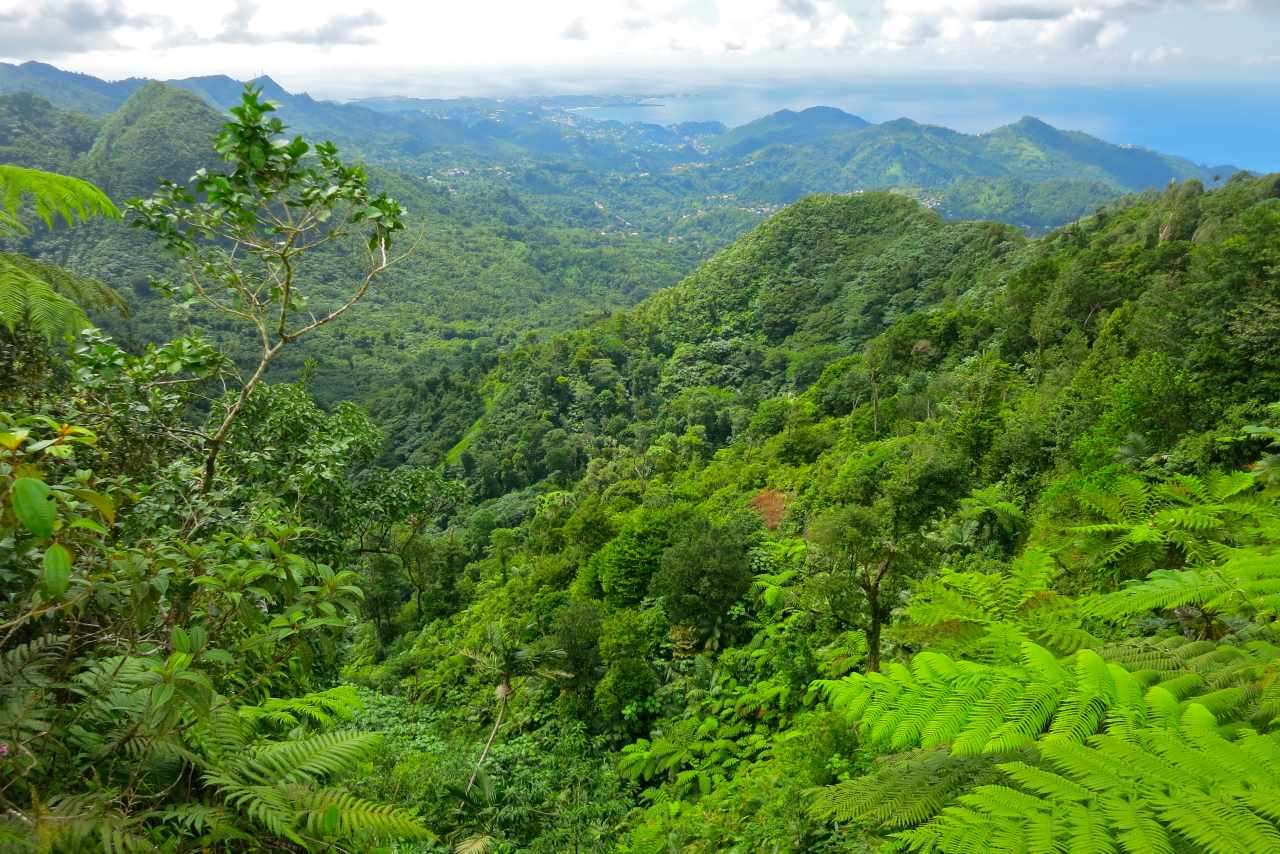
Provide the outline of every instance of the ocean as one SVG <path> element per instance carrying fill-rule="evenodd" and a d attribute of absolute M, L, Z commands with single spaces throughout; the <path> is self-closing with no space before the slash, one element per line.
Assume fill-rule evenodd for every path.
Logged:
<path fill-rule="evenodd" d="M 653 96 L 643 103 L 589 109 L 596 118 L 669 124 L 685 121 L 718 120 L 732 127 L 781 109 L 798 109 L 818 105 L 834 106 L 876 122 L 905 117 L 970 133 L 981 133 L 1031 114 L 1060 129 L 1083 131 L 1113 143 L 1130 144 L 1181 156 L 1208 166 L 1232 165 L 1261 172 L 1280 171 L 1280 87 L 1237 83 L 1176 83 L 1162 82 L 1067 86 L 1029 79 L 885 80 L 851 78 L 846 81 L 796 82 L 776 86 L 746 85 Z"/>

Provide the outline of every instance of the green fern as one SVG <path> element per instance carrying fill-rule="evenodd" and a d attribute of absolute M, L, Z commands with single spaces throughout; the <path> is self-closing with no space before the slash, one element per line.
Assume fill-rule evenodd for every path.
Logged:
<path fill-rule="evenodd" d="M 1122 478 L 1106 491 L 1086 491 L 1077 496 L 1078 504 L 1100 520 L 1067 529 L 1078 537 L 1078 547 L 1089 565 L 1102 566 L 1121 579 L 1139 577 L 1157 569 L 1207 565 L 1223 560 L 1230 548 L 1280 538 L 1280 516 L 1273 502 L 1257 497 L 1257 478 L 1249 472 L 1235 472 L 1202 479 L 1180 475 L 1163 482 L 1150 483 L 1135 477 Z"/>
<path fill-rule="evenodd" d="M 1072 652 L 1100 641 L 1080 626 L 1080 618 L 1073 601 L 1052 591 L 1050 585 L 1058 569 L 1051 555 L 1039 549 L 1029 549 L 1008 571 L 998 573 L 942 571 L 938 576 L 922 582 L 904 611 L 905 623 L 892 630 L 896 636 L 915 643 L 926 642 L 936 648 L 993 661 L 1017 661 L 1023 641 L 1031 640 L 1061 652 Z"/>
<path fill-rule="evenodd" d="M 836 710 L 854 722 L 870 746 L 891 751 L 948 747 L 957 757 L 1021 750 L 1048 740 L 1082 743 L 1095 734 L 1111 731 L 1126 733 L 1147 726 L 1165 724 L 1191 701 L 1213 709 L 1224 722 L 1244 720 L 1267 726 L 1280 709 L 1280 688 L 1272 688 L 1280 661 L 1280 648 L 1267 642 L 1230 640 L 1201 647 L 1187 645 L 1179 655 L 1177 645 L 1140 641 L 1100 648 L 1102 653 L 1086 649 L 1061 660 L 1042 647 L 1025 641 L 1019 665 L 989 665 L 956 659 L 931 651 L 916 655 L 909 667 L 891 663 L 882 673 L 852 674 L 840 680 L 822 680 L 814 684 Z M 1119 661 L 1136 667 L 1132 672 Z"/>
<path fill-rule="evenodd" d="M 1000 764 L 1006 782 L 975 787 L 924 825 L 897 835 L 899 846 L 912 851 L 978 851 L 1001 852 L 1052 851 L 1170 852 L 1185 850 L 1242 854 L 1280 850 L 1280 780 L 1273 771 L 1280 761 L 1280 739 L 1247 730 L 1234 740 L 1223 738 L 1210 711 L 1193 703 L 1172 726 L 1147 729 L 1127 739 L 1105 736 L 1093 737 L 1088 744 L 1048 742 L 1040 746 L 1038 763 L 1014 762 Z"/>
<path fill-rule="evenodd" d="M 89 182 L 69 176 L 10 165 L 0 164 L 0 233 L 27 233 L 28 228 L 22 219 L 22 212 L 29 209 L 48 227 L 52 227 L 58 218 L 69 226 L 78 221 L 101 217 L 118 219 L 121 214 L 105 193 Z"/>
<path fill-rule="evenodd" d="M 423 839 L 431 836 L 414 817 L 400 809 L 359 798 L 341 790 L 327 789 L 316 792 L 301 793 L 297 804 L 303 826 L 308 834 L 325 838 L 335 838 L 365 841 L 382 840 Z"/>
<path fill-rule="evenodd" d="M 405 838 L 426 838 L 430 834 L 412 814 L 394 807 L 369 802 L 332 787 L 333 783 L 372 757 L 381 739 L 377 735 L 351 731 L 320 732 L 282 740 L 264 736 L 260 727 L 283 725 L 295 729 L 303 723 L 325 725 L 337 717 L 347 717 L 359 704 L 353 689 L 345 687 L 289 699 L 270 699 L 255 707 L 233 711 L 225 708 L 214 714 L 194 737 L 204 756 L 199 762 L 202 781 L 229 813 L 242 816 L 275 836 L 309 848 L 308 839 L 387 840 Z"/>
<path fill-rule="evenodd" d="M 924 823 L 938 814 L 959 795 L 974 787 L 995 782 L 1000 778 L 998 763 L 1008 757 L 998 756 L 958 757 L 945 750 L 923 750 L 890 756 L 880 761 L 877 768 L 867 775 L 815 790 L 808 811 L 817 818 L 841 823 L 858 822 L 886 830 L 900 830 Z"/>
<path fill-rule="evenodd" d="M 72 335 L 89 325 L 85 308 L 110 309 L 126 314 L 126 304 L 120 296 L 103 284 L 50 265 L 9 253 L 0 252 L 0 324 L 12 332 L 19 326 L 27 326 L 48 340 Z M 93 217 L 119 218 L 119 212 L 105 195 L 92 184 L 72 177 L 0 164 L 0 234 L 25 234 L 29 231 L 21 216 L 29 209 L 50 228 L 59 218 L 68 225 Z"/>
<path fill-rule="evenodd" d="M 1155 571 L 1142 581 L 1130 584 L 1122 590 L 1096 597 L 1084 604 L 1084 611 L 1090 615 L 1110 620 L 1123 620 L 1149 612 L 1192 606 L 1219 616 L 1252 617 L 1280 612 L 1280 557 L 1273 546 L 1224 550 L 1218 559 L 1188 569 Z"/>
<path fill-rule="evenodd" d="M 349 720 L 360 707 L 360 702 L 354 686 L 343 685 L 321 692 L 314 692 L 300 697 L 288 698 L 269 698 L 259 705 L 243 707 L 239 710 L 240 714 L 251 722 L 265 722 L 284 730 L 305 726 L 320 728 L 328 727 L 341 720 Z"/>

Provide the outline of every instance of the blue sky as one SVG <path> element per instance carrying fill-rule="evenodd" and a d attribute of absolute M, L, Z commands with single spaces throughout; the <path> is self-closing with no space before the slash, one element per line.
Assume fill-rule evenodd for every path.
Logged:
<path fill-rule="evenodd" d="M 823 90 L 859 85 L 860 96 L 838 104 L 884 119 L 889 112 L 977 131 L 1027 112 L 1121 142 L 1150 145 L 1208 161 L 1227 160 L 1258 168 L 1280 168 L 1275 150 L 1280 72 L 1280 0 L 620 0 L 484 0 L 363 3 L 359 0 L 205 0 L 199 4 L 154 0 L 0 0 L 0 60 L 37 59 L 108 78 L 138 75 L 163 78 L 219 73 L 245 78 L 267 72 L 290 89 L 339 98 L 376 94 L 433 96 L 598 92 L 689 92 L 711 88 L 761 92 L 762 107 L 805 98 L 804 86 L 818 103 Z"/>

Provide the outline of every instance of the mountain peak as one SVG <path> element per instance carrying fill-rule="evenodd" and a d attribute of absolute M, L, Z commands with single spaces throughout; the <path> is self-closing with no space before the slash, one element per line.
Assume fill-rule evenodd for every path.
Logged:
<path fill-rule="evenodd" d="M 1016 122 L 996 130 L 1006 130 L 1018 133 L 1022 135 L 1037 139 L 1045 139 L 1053 137 L 1058 137 L 1064 132 L 1034 116 L 1026 115 Z"/>
<path fill-rule="evenodd" d="M 810 119 L 821 119 L 831 121 L 841 121 L 853 124 L 867 124 L 865 119 L 836 107 L 820 105 L 815 105 L 800 111 L 797 115 Z"/>
<path fill-rule="evenodd" d="M 261 89 L 264 94 L 270 97 L 287 97 L 291 94 L 268 75 L 263 75 L 246 82 Z"/>

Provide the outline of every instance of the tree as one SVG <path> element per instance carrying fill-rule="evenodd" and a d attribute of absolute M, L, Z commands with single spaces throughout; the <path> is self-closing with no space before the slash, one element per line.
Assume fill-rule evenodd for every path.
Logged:
<path fill-rule="evenodd" d="M 818 571 L 827 574 L 831 591 L 828 599 L 833 615 L 843 622 L 856 626 L 865 632 L 868 649 L 867 670 L 879 671 L 881 661 L 881 635 L 907 582 L 919 567 L 917 538 L 894 531 L 894 514 L 891 502 L 881 498 L 873 506 L 849 505 L 829 511 L 812 522 L 807 533 L 811 545 L 810 556 Z"/>
<path fill-rule="evenodd" d="M 573 675 L 551 666 L 565 656 L 563 651 L 543 646 L 520 645 L 501 624 L 491 624 L 487 627 L 485 648 L 469 651 L 465 654 L 471 659 L 477 672 L 483 677 L 496 683 L 494 691 L 497 707 L 493 726 L 466 786 L 464 794 L 469 794 L 487 758 L 502 724 L 509 704 L 517 689 L 524 680 L 532 678 L 555 679 L 569 678 Z"/>
<path fill-rule="evenodd" d="M 130 201 L 133 224 L 146 229 L 177 256 L 184 278 L 178 292 L 252 329 L 260 347 L 256 365 L 217 419 L 217 426 L 204 439 L 199 491 L 206 494 L 213 482 L 217 458 L 235 421 L 268 368 L 285 347 L 346 313 L 367 294 L 376 279 L 400 258 L 389 255 L 392 236 L 403 229 L 404 208 L 384 193 L 372 194 L 364 168 L 344 165 L 331 142 L 310 145 L 300 137 L 286 139 L 282 120 L 270 115 L 276 107 L 261 100 L 261 91 L 249 85 L 215 141 L 215 149 L 230 166 L 227 172 L 198 171 L 191 181 L 194 192 L 167 181 L 150 199 Z M 353 288 L 316 314 L 299 269 L 306 255 L 326 245 L 347 252 L 364 251 L 363 273 Z"/>
<path fill-rule="evenodd" d="M 663 610 L 673 625 L 696 627 L 703 637 L 718 640 L 723 620 L 730 606 L 746 593 L 751 583 L 751 566 L 748 554 L 748 542 L 742 531 L 731 524 L 717 525 L 699 514 L 677 530 L 673 544 L 662 553 L 659 569 L 651 582 L 651 592 L 663 598 Z"/>

